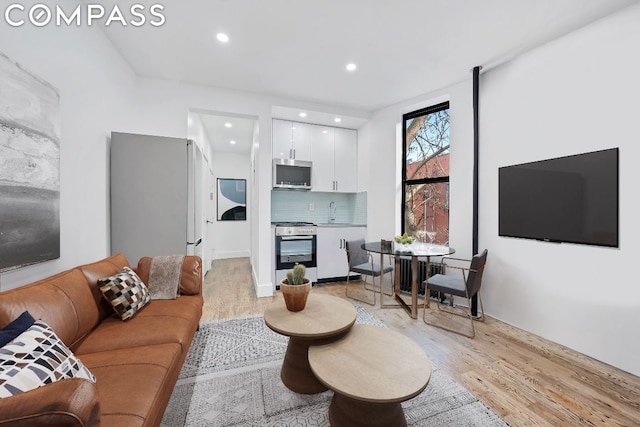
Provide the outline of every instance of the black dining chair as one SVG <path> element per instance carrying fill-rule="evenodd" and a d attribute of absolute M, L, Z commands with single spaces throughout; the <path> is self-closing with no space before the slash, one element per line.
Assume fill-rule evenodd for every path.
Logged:
<path fill-rule="evenodd" d="M 374 262 L 372 254 L 361 248 L 365 242 L 364 239 L 357 239 L 359 240 L 347 241 L 345 246 L 349 268 L 347 275 L 346 297 L 353 299 L 372 305 L 376 305 L 376 293 L 382 291 L 379 278 L 378 282 L 378 289 L 376 289 L 375 278 L 393 271 L 393 266 L 390 264 L 381 268 L 380 264 Z M 364 285 L 364 289 L 372 294 L 373 298 L 373 302 L 363 299 L 352 293 L 349 293 L 350 283 L 350 276 L 351 272 L 359 274 L 363 277 Z M 367 287 L 368 283 L 366 279 L 367 275 L 372 278 L 372 288 Z"/>
<path fill-rule="evenodd" d="M 442 305 L 440 296 L 437 300 L 438 311 L 469 318 L 471 323 L 471 333 L 469 334 L 443 324 L 427 320 L 427 310 L 430 306 L 430 297 L 425 297 L 424 304 L 423 321 L 427 324 L 472 338 L 476 335 L 474 321 L 485 321 L 484 313 L 480 291 L 484 269 L 488 252 L 485 248 L 482 253 L 474 255 L 471 260 L 443 256 L 442 265 L 447 271 L 452 270 L 461 272 L 461 276 L 453 275 L 437 274 L 427 279 L 424 283 L 426 296 L 433 292 L 466 298 L 467 306 L 463 311 L 459 308 Z M 476 317 L 472 313 L 471 298 L 477 294 L 480 305 L 481 315 Z"/>

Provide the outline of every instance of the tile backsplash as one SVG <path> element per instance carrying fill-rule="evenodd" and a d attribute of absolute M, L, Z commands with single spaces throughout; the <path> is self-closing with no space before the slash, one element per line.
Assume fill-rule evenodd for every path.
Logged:
<path fill-rule="evenodd" d="M 273 190 L 271 194 L 271 222 L 286 221 L 296 221 L 311 222 L 319 224 L 328 223 L 330 214 L 330 203 L 334 202 L 336 207 L 335 222 L 362 225 L 366 225 L 367 221 L 366 215 L 367 211 L 367 193 L 331 193 L 290 190 Z"/>

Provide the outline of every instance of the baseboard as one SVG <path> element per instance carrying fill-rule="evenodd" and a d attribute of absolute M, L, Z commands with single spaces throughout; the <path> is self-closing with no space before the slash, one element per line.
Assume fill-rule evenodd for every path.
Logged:
<path fill-rule="evenodd" d="M 347 281 L 347 276 L 339 276 L 341 277 L 336 277 L 317 279 L 319 280 L 315 283 L 321 284 L 325 283 L 338 282 L 343 282 Z M 361 280 L 361 276 L 359 275 L 350 275 L 349 278 L 351 280 Z"/>
<path fill-rule="evenodd" d="M 255 291 L 258 298 L 264 297 L 268 297 L 273 296 L 273 285 L 271 282 L 265 283 L 258 283 L 254 278 L 254 283 L 257 283 Z"/>
<path fill-rule="evenodd" d="M 213 254 L 213 260 L 218 259 L 242 258 L 247 258 L 251 257 L 249 251 L 245 250 L 241 251 L 217 252 Z"/>

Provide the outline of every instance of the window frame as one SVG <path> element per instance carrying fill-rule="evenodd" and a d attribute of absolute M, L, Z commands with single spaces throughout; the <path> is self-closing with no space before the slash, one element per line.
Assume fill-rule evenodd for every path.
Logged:
<path fill-rule="evenodd" d="M 445 110 L 450 108 L 449 100 L 441 103 L 417 110 L 409 113 L 403 114 L 402 127 L 402 155 L 401 204 L 401 234 L 405 233 L 406 213 L 406 201 L 407 187 L 415 185 L 426 184 L 449 183 L 450 179 L 449 175 L 440 177 L 431 178 L 407 179 L 407 143 L 406 139 L 407 135 L 407 121 L 415 118 Z M 450 187 L 448 187 L 447 196 L 448 197 Z"/>

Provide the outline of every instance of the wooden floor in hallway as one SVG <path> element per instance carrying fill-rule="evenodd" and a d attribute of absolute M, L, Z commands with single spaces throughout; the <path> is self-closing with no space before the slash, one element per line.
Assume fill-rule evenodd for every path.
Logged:
<path fill-rule="evenodd" d="M 476 337 L 471 339 L 427 325 L 422 320 L 423 309 L 419 310 L 418 319 L 411 319 L 403 309 L 387 309 L 360 303 L 365 308 L 395 330 L 411 338 L 422 346 L 435 366 L 445 371 L 513 426 L 640 426 L 640 378 L 593 359 L 584 355 L 489 317 L 484 323 L 476 322 Z M 276 298 L 283 298 L 278 291 L 273 297 L 256 298 L 248 258 L 214 260 L 213 267 L 205 276 L 203 291 L 205 300 L 202 321 L 240 317 L 262 314 L 265 308 Z M 329 294 L 344 298 L 346 282 L 314 285 L 312 292 Z M 353 291 L 364 293 L 359 282 L 352 283 Z"/>

